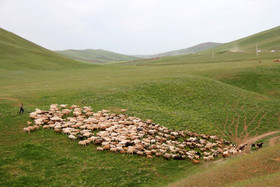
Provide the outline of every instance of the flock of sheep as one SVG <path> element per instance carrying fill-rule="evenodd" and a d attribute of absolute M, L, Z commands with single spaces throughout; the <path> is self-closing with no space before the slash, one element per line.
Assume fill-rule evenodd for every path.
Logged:
<path fill-rule="evenodd" d="M 78 139 L 80 145 L 85 146 L 93 143 L 99 146 L 96 149 L 100 151 L 107 150 L 124 154 L 135 154 L 152 158 L 153 156 L 181 160 L 188 159 L 195 163 L 199 163 L 202 159 L 206 161 L 212 160 L 220 155 L 226 157 L 232 154 L 236 154 L 242 151 L 245 145 L 236 146 L 227 141 L 220 138 L 215 135 L 213 136 L 203 134 L 199 134 L 185 130 L 173 130 L 158 124 L 154 123 L 149 119 L 144 121 L 136 117 L 130 117 L 125 114 L 126 109 L 122 109 L 120 114 L 113 114 L 106 110 L 93 112 L 92 108 L 87 106 L 81 107 L 75 105 L 69 106 L 65 104 L 60 105 L 52 104 L 49 110 L 45 111 L 38 109 L 34 112 L 30 113 L 30 118 L 34 119 L 34 126 L 32 122 L 27 122 L 28 126 L 24 128 L 25 133 L 37 130 L 41 127 L 44 129 L 52 129 L 58 133 L 67 134 L 68 138 L 74 140 Z"/>

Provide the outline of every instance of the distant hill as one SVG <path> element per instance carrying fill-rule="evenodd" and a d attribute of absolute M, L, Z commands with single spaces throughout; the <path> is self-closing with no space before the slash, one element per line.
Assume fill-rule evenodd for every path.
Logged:
<path fill-rule="evenodd" d="M 222 45 L 222 43 L 206 42 L 207 43 L 202 43 L 188 48 L 177 50 L 161 53 L 154 55 L 137 55 L 138 57 L 147 58 L 163 57 L 166 56 L 183 55 L 185 55 L 195 53 L 209 49 Z"/>
<path fill-rule="evenodd" d="M 280 51 L 280 26 L 273 28 L 244 38 L 234 41 L 215 47 L 215 52 L 229 51 L 234 52 L 239 52 L 254 51 L 256 50 L 256 46 L 257 44 L 257 48 L 264 52 L 267 51 L 275 50 L 276 51 Z"/>
<path fill-rule="evenodd" d="M 98 50 L 91 49 L 81 50 L 75 50 L 69 49 L 71 50 L 60 50 L 54 51 L 69 58 L 84 62 L 97 63 L 102 63 L 118 61 L 123 61 L 136 60 L 141 59 L 138 57 L 130 56 L 112 52 L 98 49 Z"/>
<path fill-rule="evenodd" d="M 10 32 L 0 28 L 0 69 L 10 69 L 14 70 L 21 69 L 35 69 L 46 70 L 61 69 L 72 68 L 85 67 L 89 66 L 88 64 L 79 62 L 72 60 L 66 58 L 52 51 L 48 50 L 33 43 Z"/>

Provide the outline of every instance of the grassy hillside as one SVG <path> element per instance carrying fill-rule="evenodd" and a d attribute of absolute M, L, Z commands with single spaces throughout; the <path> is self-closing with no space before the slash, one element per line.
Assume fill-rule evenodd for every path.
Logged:
<path fill-rule="evenodd" d="M 87 49 L 85 50 L 66 50 L 56 51 L 56 52 L 69 58 L 84 62 L 95 63 L 102 63 L 118 61 L 124 61 L 137 60 L 141 58 L 125 55 L 116 53 L 108 51 L 102 50 Z"/>
<path fill-rule="evenodd" d="M 139 55 L 139 57 L 148 58 L 162 57 L 169 56 L 180 55 L 184 55 L 196 53 L 209 49 L 222 45 L 222 43 L 206 42 L 208 43 L 204 43 L 196 45 L 195 46 L 183 49 L 171 51 L 166 52 L 157 54 L 155 55 Z"/>
<path fill-rule="evenodd" d="M 231 126 L 233 116 L 241 121 L 237 134 L 242 134 L 244 118 L 249 123 L 258 112 L 259 114 L 249 128 L 250 135 L 260 134 L 269 131 L 279 129 L 279 117 L 278 110 L 280 105 L 279 96 L 266 92 L 267 88 L 279 89 L 279 75 L 279 65 L 268 61 L 260 65 L 246 60 L 238 62 L 232 67 L 232 62 L 217 62 L 209 63 L 144 66 L 104 66 L 88 70 L 57 72 L 46 72 L 30 73 L 1 71 L 1 77 L 0 137 L 6 141 L 1 141 L 0 146 L 1 185 L 33 185 L 37 184 L 46 185 L 115 185 L 119 186 L 136 185 L 164 185 L 183 177 L 195 167 L 189 161 L 167 161 L 161 158 L 150 160 L 141 157 L 124 155 L 107 152 L 97 152 L 94 145 L 85 148 L 79 146 L 77 142 L 68 140 L 65 135 L 59 135 L 47 130 L 42 130 L 29 134 L 24 134 L 22 130 L 28 118 L 27 112 L 32 112 L 36 107 L 46 109 L 50 103 L 63 103 L 85 105 L 90 105 L 96 111 L 104 108 L 117 112 L 122 108 L 129 108 L 129 115 L 139 116 L 144 119 L 151 118 L 156 122 L 174 129 L 187 129 L 202 133 L 219 134 L 221 129 L 229 139 L 231 135 L 231 131 L 235 132 L 237 121 Z M 239 87 L 235 82 L 228 79 L 227 75 L 238 75 L 243 72 L 258 75 L 268 75 L 259 77 L 262 83 L 269 83 L 275 77 L 275 81 L 253 91 L 249 81 L 246 85 L 246 77 L 240 76 L 244 83 Z M 17 114 L 20 102 L 24 102 L 26 113 L 20 116 Z M 260 118 L 268 112 L 263 120 Z"/>
<path fill-rule="evenodd" d="M 83 63 L 77 62 L 66 58 L 53 52 L 43 48 L 14 34 L 5 30 L 0 28 L 0 68 L 2 69 L 19 70 L 23 69 L 46 70 L 58 69 L 73 68 L 80 68 L 87 67 L 87 65 Z"/>
<path fill-rule="evenodd" d="M 46 66 L 42 63 L 43 68 L 32 71 L 16 68 L 13 63 L 0 67 L 0 139 L 0 176 L 0 186 L 33 186 L 37 185 L 60 186 L 64 185 L 83 186 L 162 186 L 189 176 L 193 177 L 193 171 L 197 171 L 197 179 L 200 179 L 200 167 L 188 161 L 165 160 L 161 158 L 148 159 L 134 155 L 126 155 L 113 153 L 106 151 L 98 152 L 95 145 L 84 147 L 79 146 L 76 141 L 70 141 L 66 135 L 55 133 L 49 130 L 40 130 L 26 135 L 22 129 L 29 119 L 28 114 L 36 108 L 47 109 L 51 103 L 58 103 L 77 104 L 81 106 L 89 105 L 96 111 L 103 109 L 109 109 L 113 112 L 119 112 L 121 108 L 129 108 L 128 115 L 137 116 L 143 119 L 152 118 L 155 122 L 177 130 L 186 129 L 201 133 L 218 134 L 234 141 L 243 138 L 247 134 L 252 136 L 280 129 L 280 116 L 279 112 L 280 102 L 280 64 L 272 61 L 280 53 L 265 53 L 261 54 L 262 63 L 259 63 L 253 53 L 238 55 L 240 53 L 222 53 L 212 58 L 211 54 L 186 55 L 181 58 L 175 57 L 168 57 L 150 61 L 107 65 L 90 68 L 70 68 L 66 65 L 64 71 L 54 68 L 50 71 L 43 71 Z M 266 180 L 276 180 L 278 164 L 270 167 L 274 169 L 275 173 L 259 171 L 264 167 L 253 168 L 259 175 L 248 173 L 250 180 L 260 180 L 261 175 Z M 279 157 L 276 147 L 259 153 L 267 158 Z M 26 113 L 18 115 L 19 105 L 23 101 Z M 21 62 L 29 61 L 25 56 L 21 56 Z M 3 57 L 8 58 L 10 53 L 0 53 Z M 13 48 L 12 54 L 17 53 L 18 48 Z M 238 178 L 231 178 L 238 185 Z M 216 173 L 222 173 L 219 168 Z M 31 64 L 26 67 L 31 68 Z M 250 158 L 254 157 L 253 153 Z"/>
<path fill-rule="evenodd" d="M 246 155 L 240 156 L 242 157 L 230 158 L 227 162 L 213 163 L 206 167 L 201 167 L 191 174 L 188 178 L 171 186 L 181 187 L 179 186 L 195 186 L 200 187 L 209 186 L 209 187 L 230 186 L 279 186 L 280 182 L 280 144 L 277 145 L 272 147 L 268 147 L 258 151 L 252 154 Z"/>
<path fill-rule="evenodd" d="M 215 52 L 230 51 L 234 51 L 238 52 L 243 51 L 245 52 L 256 51 L 256 44 L 258 48 L 259 49 L 264 52 L 268 52 L 272 50 L 280 51 L 280 26 L 268 30 L 264 31 L 244 38 L 221 45 L 215 48 Z"/>

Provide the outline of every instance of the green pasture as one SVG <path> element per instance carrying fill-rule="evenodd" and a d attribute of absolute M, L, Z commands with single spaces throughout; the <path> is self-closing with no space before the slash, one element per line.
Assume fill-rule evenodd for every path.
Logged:
<path fill-rule="evenodd" d="M 112 62 L 110 63 L 124 61 L 136 60 L 141 59 L 136 57 L 120 54 L 108 51 L 102 50 L 87 49 L 85 50 L 67 50 L 55 51 L 58 53 L 69 58 L 79 61 L 91 63 L 105 63 Z"/>
<path fill-rule="evenodd" d="M 22 131 L 29 119 L 28 114 L 38 108 L 47 110 L 52 103 L 86 106 L 91 106 L 96 111 L 107 108 L 113 112 L 119 112 L 121 108 L 128 108 L 128 115 L 140 117 L 144 120 L 150 118 L 155 122 L 176 130 L 187 129 L 200 133 L 215 134 L 231 140 L 247 135 L 251 136 L 275 130 L 279 130 L 280 126 L 280 75 L 280 64 L 272 61 L 280 57 L 280 53 L 260 53 L 257 58 L 254 52 L 235 53 L 227 52 L 220 53 L 216 51 L 214 59 L 211 53 L 168 57 L 150 61 L 142 61 L 118 63 L 105 65 L 93 65 L 74 61 L 63 57 L 51 51 L 42 48 L 0 28 L 0 182 L 0 186 L 138 186 L 162 186 L 186 177 L 201 167 L 186 161 L 165 160 L 157 157 L 152 160 L 134 155 L 125 155 L 113 153 L 107 151 L 97 152 L 94 145 L 83 147 L 79 146 L 77 141 L 70 141 L 66 135 L 56 134 L 50 130 L 41 130 L 27 134 Z M 22 116 L 18 114 L 20 103 L 24 103 L 25 112 Z"/>
<path fill-rule="evenodd" d="M 135 65 L 130 64 L 80 67 L 75 69 L 69 68 L 58 70 L 10 70 L 4 69 L 0 70 L 0 84 L 1 88 L 0 95 L 1 103 L 0 109 L 1 155 L 0 159 L 1 175 L 0 184 L 4 186 L 13 185 L 19 186 L 24 185 L 92 185 L 99 186 L 164 185 L 179 179 L 197 167 L 188 161 L 168 161 L 161 158 L 155 158 L 151 160 L 141 157 L 111 153 L 107 151 L 97 152 L 94 145 L 86 147 L 80 147 L 76 141 L 71 141 L 64 135 L 56 134 L 49 130 L 41 130 L 26 135 L 22 130 L 28 120 L 28 113 L 36 109 L 34 108 L 46 109 L 53 103 L 77 104 L 81 106 L 90 105 L 94 110 L 109 109 L 114 112 L 118 112 L 122 108 L 129 108 L 128 114 L 146 119 L 151 118 L 157 123 L 177 130 L 186 129 L 201 133 L 217 134 L 230 139 L 231 133 L 242 134 L 244 119 L 249 123 L 259 112 L 259 114 L 249 127 L 250 135 L 254 135 L 279 129 L 279 81 L 280 65 L 267 58 L 260 64 L 254 60 L 245 60 L 229 61 L 192 62 L 187 59 L 193 57 L 183 56 L 183 62 L 178 63 L 173 59 L 163 59 L 156 63 L 139 62 Z M 24 115 L 18 115 L 19 105 L 23 101 L 25 109 Z M 239 129 L 235 129 L 239 115 Z M 235 117 L 235 122 L 231 125 L 233 117 Z M 266 113 L 265 117 L 260 119 Z"/>

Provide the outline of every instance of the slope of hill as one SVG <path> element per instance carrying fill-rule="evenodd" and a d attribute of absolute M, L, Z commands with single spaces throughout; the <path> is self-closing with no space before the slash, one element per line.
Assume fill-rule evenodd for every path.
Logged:
<path fill-rule="evenodd" d="M 246 52 L 251 51 L 255 51 L 256 49 L 256 44 L 258 49 L 259 49 L 263 52 L 268 52 L 272 50 L 279 51 L 280 51 L 280 26 L 273 28 L 244 38 L 234 41 L 224 44 L 214 48 L 216 52 L 228 51 L 237 52 L 242 52 L 242 51 Z"/>
<path fill-rule="evenodd" d="M 1 42 L 0 93 L 0 138 L 5 141 L 0 141 L 0 186 L 67 186 L 71 185 L 80 186 L 163 186 L 180 179 L 185 178 L 182 185 L 197 181 L 203 186 L 212 184 L 216 176 L 217 185 L 235 184 L 238 186 L 242 182 L 255 184 L 263 179 L 270 184 L 279 184 L 279 146 L 264 149 L 244 157 L 228 158 L 218 161 L 222 165 L 204 170 L 208 163 L 203 161 L 201 165 L 194 165 L 190 160 L 166 160 L 155 156 L 149 159 L 135 155 L 119 154 L 108 151 L 97 151 L 94 143 L 85 147 L 78 146 L 78 140 L 70 141 L 65 134 L 57 134 L 52 131 L 41 128 L 37 131 L 30 133 L 24 133 L 22 129 L 30 119 L 28 114 L 36 108 L 48 109 L 50 104 L 54 103 L 84 106 L 91 106 L 94 111 L 109 109 L 115 113 L 119 113 L 121 108 L 128 108 L 128 116 L 136 116 L 142 119 L 151 119 L 155 122 L 175 130 L 189 130 L 199 133 L 216 134 L 232 141 L 252 136 L 261 135 L 268 132 L 279 130 L 280 120 L 279 110 L 280 104 L 280 75 L 280 64 L 272 61 L 277 53 L 266 53 L 266 59 L 258 64 L 255 58 L 251 59 L 252 53 L 233 53 L 217 54 L 214 59 L 210 54 L 185 55 L 181 59 L 176 56 L 156 59 L 145 64 L 139 62 L 108 65 L 103 66 L 86 64 L 80 67 L 97 67 L 95 68 L 69 68 L 78 66 L 71 66 L 69 62 L 80 64 L 70 60 L 57 60 L 63 58 L 37 46 L 18 37 L 13 40 L 14 35 L 5 37 L 5 46 Z M 18 111 L 20 103 L 24 103 L 25 112 L 19 116 Z M 62 68 L 66 71 L 38 71 L 41 69 Z M 39 62 L 36 71 L 25 70 L 34 66 Z M 11 64 L 2 64 L 2 57 L 8 58 L 3 62 Z M 34 59 L 28 64 L 29 57 Z M 10 50 L 6 50 L 6 46 L 11 46 Z"/>
<path fill-rule="evenodd" d="M 1 28 L 0 29 L 0 69 L 14 69 L 12 70 L 21 69 L 31 69 L 50 70 L 54 69 L 75 68 L 87 66 L 86 64 L 72 60 L 70 60 L 62 56 L 35 44 L 16 35 Z"/>
<path fill-rule="evenodd" d="M 54 51 L 69 58 L 84 62 L 97 63 L 111 62 L 118 61 L 124 61 L 137 60 L 141 58 L 125 55 L 108 51 L 98 49 L 98 50 L 91 49 L 88 49 L 84 50 L 60 50 Z"/>
<path fill-rule="evenodd" d="M 184 186 L 207 186 L 211 187 L 226 186 L 279 186 L 280 178 L 280 151 L 279 153 L 280 144 L 271 147 L 267 147 L 252 154 L 244 155 L 234 158 L 230 158 L 227 162 L 223 160 L 219 162 L 208 164 L 211 165 L 205 168 L 205 166 L 200 168 L 200 171 L 196 171 L 195 175 L 190 176 L 187 178 L 177 183 L 169 186 L 183 187 Z"/>
<path fill-rule="evenodd" d="M 182 55 L 192 54 L 195 53 L 209 49 L 222 45 L 222 43 L 206 42 L 207 43 L 203 43 L 196 45 L 195 46 L 183 49 L 171 51 L 166 52 L 157 54 L 155 55 L 137 55 L 138 57 L 147 58 L 163 57 L 167 56 Z"/>

